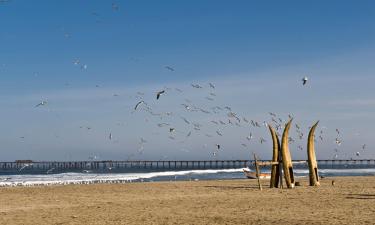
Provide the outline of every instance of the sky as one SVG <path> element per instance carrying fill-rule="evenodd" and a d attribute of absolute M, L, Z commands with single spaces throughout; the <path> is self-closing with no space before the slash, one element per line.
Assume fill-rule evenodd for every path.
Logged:
<path fill-rule="evenodd" d="M 116 160 L 139 159 L 155 160 L 222 159 L 249 159 L 254 152 L 262 159 L 270 159 L 272 152 L 271 137 L 265 124 L 275 125 L 269 112 L 275 113 L 284 126 L 290 114 L 293 118 L 290 148 L 293 159 L 306 159 L 307 134 L 310 126 L 319 120 L 316 136 L 316 153 L 318 159 L 375 158 L 372 126 L 375 122 L 375 93 L 373 87 L 375 81 L 373 61 L 375 54 L 375 2 L 371 1 L 227 1 L 223 0 L 159 1 L 128 1 L 72 0 L 60 1 L 34 0 L 0 1 L 0 144 L 1 161 L 13 161 L 17 159 L 48 160 Z M 164 94 L 157 101 L 156 93 L 163 90 Z M 134 110 L 135 105 L 142 100 L 146 103 Z M 258 122 L 260 127 L 251 126 L 251 120 Z M 301 85 L 304 76 L 308 78 L 307 85 Z M 239 119 L 230 117 L 233 112 Z M 43 100 L 46 104 L 36 107 Z M 195 89 L 192 84 L 201 86 Z"/>

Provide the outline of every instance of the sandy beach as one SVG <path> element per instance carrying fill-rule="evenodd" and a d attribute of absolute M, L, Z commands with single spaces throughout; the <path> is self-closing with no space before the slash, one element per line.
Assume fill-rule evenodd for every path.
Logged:
<path fill-rule="evenodd" d="M 375 224 L 375 176 L 372 177 L 353 177 L 327 178 L 323 179 L 319 188 L 307 186 L 307 180 L 301 180 L 302 186 L 293 190 L 283 189 L 269 189 L 267 180 L 263 180 L 264 190 L 258 191 L 256 180 L 195 181 L 115 184 L 80 185 L 33 187 L 0 188 L 0 224 L 276 224 Z M 335 185 L 331 186 L 334 179 Z"/>

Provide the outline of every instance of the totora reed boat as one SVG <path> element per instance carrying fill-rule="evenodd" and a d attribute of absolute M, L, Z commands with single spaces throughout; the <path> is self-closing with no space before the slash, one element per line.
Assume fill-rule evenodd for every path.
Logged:
<path fill-rule="evenodd" d="M 243 169 L 243 171 L 245 175 L 248 179 L 257 179 L 256 172 L 251 171 L 250 169 L 246 168 L 247 169 Z M 260 179 L 269 179 L 271 178 L 271 174 L 267 173 L 260 173 Z"/>

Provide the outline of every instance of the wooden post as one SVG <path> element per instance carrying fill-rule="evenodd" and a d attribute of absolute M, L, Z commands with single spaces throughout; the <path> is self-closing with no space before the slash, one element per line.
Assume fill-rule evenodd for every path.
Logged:
<path fill-rule="evenodd" d="M 260 182 L 260 175 L 258 162 L 256 156 L 254 152 L 254 157 L 255 163 L 256 173 L 258 184 L 259 190 L 263 191 L 262 190 L 262 186 Z"/>

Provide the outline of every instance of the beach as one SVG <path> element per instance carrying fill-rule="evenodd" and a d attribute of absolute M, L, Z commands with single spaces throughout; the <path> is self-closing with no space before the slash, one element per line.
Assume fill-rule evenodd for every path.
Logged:
<path fill-rule="evenodd" d="M 374 224 L 375 216 L 375 176 L 364 177 L 339 177 L 322 179 L 320 187 L 309 187 L 306 179 L 299 179 L 302 185 L 293 189 L 269 189 L 267 180 L 262 180 L 263 191 L 258 190 L 257 181 L 244 179 L 232 180 L 149 182 L 118 184 L 73 185 L 59 186 L 20 187 L 12 187 L 0 188 L 0 224 L 276 224 Z M 335 185 L 331 186 L 334 179 Z"/>

